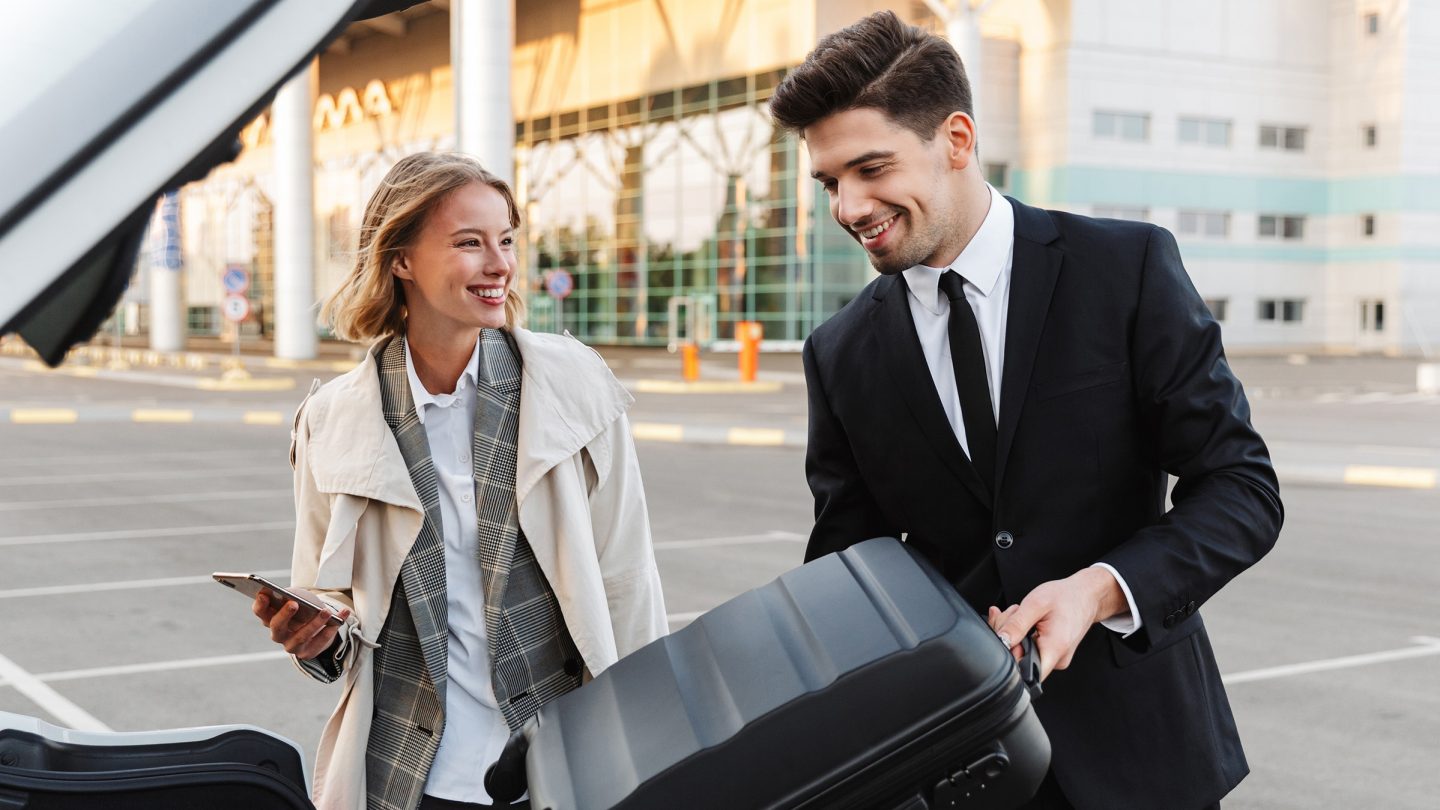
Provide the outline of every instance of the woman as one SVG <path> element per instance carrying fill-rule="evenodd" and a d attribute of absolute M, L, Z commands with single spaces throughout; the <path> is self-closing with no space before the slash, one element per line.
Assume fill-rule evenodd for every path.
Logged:
<path fill-rule="evenodd" d="M 297 519 L 292 581 L 335 606 L 343 626 L 295 622 L 293 601 L 275 611 L 262 595 L 253 609 L 304 672 L 324 682 L 344 679 L 340 703 L 324 729 L 315 764 L 315 801 L 320 808 L 444 808 L 489 806 L 482 776 L 509 736 L 549 698 L 565 693 L 667 630 L 638 466 L 625 412 L 632 400 L 596 353 L 571 337 L 532 333 L 519 327 L 524 305 L 516 290 L 515 238 L 520 216 L 508 186 L 464 155 L 424 153 L 404 158 L 392 168 L 368 203 L 355 270 L 325 305 L 325 318 L 341 338 L 373 342 L 360 366 L 313 391 L 297 412 L 292 443 Z"/>

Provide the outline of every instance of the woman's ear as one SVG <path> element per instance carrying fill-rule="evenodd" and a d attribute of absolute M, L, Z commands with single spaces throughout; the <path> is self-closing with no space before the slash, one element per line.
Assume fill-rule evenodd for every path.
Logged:
<path fill-rule="evenodd" d="M 391 262 L 391 274 L 397 278 L 407 281 L 414 281 L 413 273 L 408 262 L 408 258 L 402 250 Z"/>

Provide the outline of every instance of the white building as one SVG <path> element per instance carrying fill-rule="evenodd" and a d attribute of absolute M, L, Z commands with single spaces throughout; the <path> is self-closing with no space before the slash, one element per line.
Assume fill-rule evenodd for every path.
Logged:
<path fill-rule="evenodd" d="M 1440 57 L 1440 4 L 1411 0 L 998 0 L 986 9 L 981 152 L 987 162 L 1004 162 L 1008 192 L 1029 203 L 1103 216 L 1149 220 L 1176 233 L 1190 275 L 1221 321 L 1230 347 L 1422 353 L 1440 351 Z"/>

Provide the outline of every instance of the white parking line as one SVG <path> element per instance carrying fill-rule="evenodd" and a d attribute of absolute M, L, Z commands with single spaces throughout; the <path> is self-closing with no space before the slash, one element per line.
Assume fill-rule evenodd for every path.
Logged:
<path fill-rule="evenodd" d="M 150 528 L 104 531 L 0 537 L 0 547 L 104 540 L 155 539 L 169 537 L 195 536 L 288 529 L 293 529 L 294 521 L 275 521 L 255 523 L 163 528 Z"/>
<path fill-rule="evenodd" d="M 166 504 L 247 500 L 284 497 L 288 499 L 292 496 L 292 489 L 272 489 L 266 490 L 205 492 L 195 493 L 172 493 L 156 495 L 130 495 L 77 499 L 61 499 L 38 501 L 26 501 L 6 503 L 0 502 L 0 512 L 8 512 L 47 509 L 66 509 L 120 506 L 136 504 Z"/>
<path fill-rule="evenodd" d="M 289 658 L 288 654 L 279 649 L 272 651 L 186 659 L 65 671 L 41 674 L 34 676 L 38 680 L 46 682 L 56 682 L 189 669 L 249 663 Z"/>
<path fill-rule="evenodd" d="M 268 473 L 281 474 L 288 480 L 290 473 L 284 461 L 277 461 L 277 463 L 263 466 L 215 469 L 174 469 L 122 472 L 110 471 L 106 472 L 35 476 L 31 475 L 15 477 L 0 478 L 0 486 L 21 486 L 39 484 L 79 483 L 154 480 L 177 478 L 209 478 Z"/>
<path fill-rule="evenodd" d="M 1221 676 L 1226 685 L 1279 678 L 1325 671 L 1335 670 L 1428 656 L 1440 655 L 1440 639 L 1426 636 L 1416 636 L 1409 639 L 1415 646 L 1393 650 L 1334 658 L 1248 671 Z"/>
<path fill-rule="evenodd" d="M 199 584 L 214 581 L 210 575 L 194 575 L 177 577 L 137 580 L 36 587 L 5 590 L 0 590 L 0 599 L 39 597 L 108 591 L 113 591 Z M 289 575 L 289 569 L 277 569 L 266 571 L 254 572 L 267 578 L 283 577 Z"/>
<path fill-rule="evenodd" d="M 213 459 L 217 456 L 214 450 L 203 451 L 176 451 L 120 453 L 100 455 L 43 455 L 18 458 L 6 458 L 2 460 L 5 468 L 9 469 L 17 466 L 60 465 L 79 463 L 92 464 L 96 463 L 121 462 L 132 465 L 142 461 L 153 460 Z M 247 459 L 258 461 L 279 457 L 275 451 L 268 450 L 249 452 L 225 452 L 225 458 L 231 461 Z"/>
<path fill-rule="evenodd" d="M 664 550 L 702 548 L 720 546 L 762 544 L 776 542 L 805 542 L 809 538 L 805 535 L 785 531 L 774 530 L 760 534 L 698 539 L 686 541 L 662 541 L 653 543 L 655 550 Z"/>
<path fill-rule="evenodd" d="M 0 655 L 0 683 L 14 686 L 18 691 L 63 724 L 77 730 L 100 732 L 111 731 L 108 726 L 43 683 L 41 679 L 27 672 L 5 656 Z"/>

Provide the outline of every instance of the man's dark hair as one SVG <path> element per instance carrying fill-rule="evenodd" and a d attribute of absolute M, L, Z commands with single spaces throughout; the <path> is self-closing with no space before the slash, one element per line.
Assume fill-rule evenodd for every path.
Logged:
<path fill-rule="evenodd" d="M 956 110 L 973 116 L 971 88 L 958 54 L 946 40 L 900 21 L 892 11 L 880 11 L 821 39 L 812 53 L 778 85 L 769 106 L 775 123 L 796 133 L 834 113 L 862 107 L 881 110 L 888 118 L 929 142 L 938 126 Z"/>

